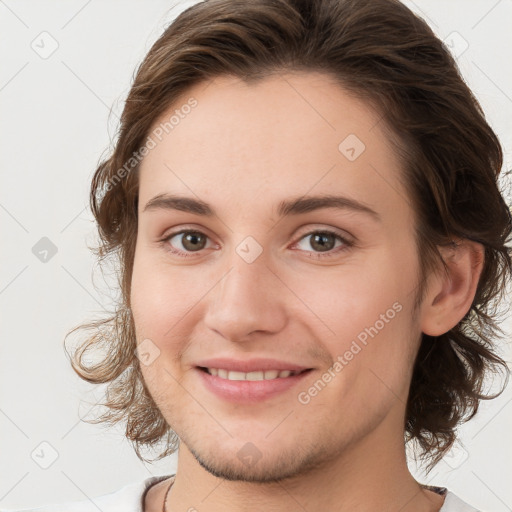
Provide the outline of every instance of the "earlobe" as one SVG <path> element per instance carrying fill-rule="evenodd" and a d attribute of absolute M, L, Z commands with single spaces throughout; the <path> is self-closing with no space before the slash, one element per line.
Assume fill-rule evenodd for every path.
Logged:
<path fill-rule="evenodd" d="M 445 247 L 437 247 L 447 267 L 446 273 L 443 268 L 435 275 L 430 276 L 429 288 L 422 306 L 421 327 L 423 333 L 432 336 L 442 335 L 457 325 L 470 309 L 475 295 L 481 273 L 483 268 L 485 251 L 483 246 L 479 243 L 464 239 Z"/>

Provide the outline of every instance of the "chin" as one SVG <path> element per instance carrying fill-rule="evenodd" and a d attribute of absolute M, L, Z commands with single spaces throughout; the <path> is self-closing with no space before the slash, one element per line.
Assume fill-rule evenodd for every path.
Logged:
<path fill-rule="evenodd" d="M 230 457 L 226 457 L 229 451 L 224 449 L 221 454 L 211 452 L 207 454 L 188 448 L 200 466 L 214 476 L 229 481 L 248 482 L 265 484 L 282 482 L 306 473 L 311 470 L 321 466 L 324 459 L 323 454 L 318 451 L 318 446 L 307 453 L 294 447 L 280 453 L 275 448 L 269 450 L 270 456 L 263 453 L 251 442 L 247 442 Z"/>

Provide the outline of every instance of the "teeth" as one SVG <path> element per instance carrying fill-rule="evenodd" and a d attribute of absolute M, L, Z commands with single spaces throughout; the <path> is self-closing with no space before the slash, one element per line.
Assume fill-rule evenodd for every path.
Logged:
<path fill-rule="evenodd" d="M 230 380 L 245 380 L 254 381 L 269 380 L 277 378 L 285 378 L 300 373 L 300 371 L 293 371 L 285 370 L 281 371 L 277 370 L 259 371 L 255 371 L 246 373 L 237 371 L 230 371 L 223 369 L 207 368 L 208 373 L 214 376 Z"/>

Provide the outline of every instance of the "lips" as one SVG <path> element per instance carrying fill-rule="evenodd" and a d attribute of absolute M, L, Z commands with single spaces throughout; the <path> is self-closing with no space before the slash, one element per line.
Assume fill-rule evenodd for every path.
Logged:
<path fill-rule="evenodd" d="M 207 390 L 215 395 L 222 400 L 242 404 L 254 403 L 269 400 L 282 394 L 298 385 L 298 383 L 306 379 L 313 370 L 303 370 L 297 374 L 288 376 L 262 380 L 232 380 L 208 373 L 199 367 L 195 369 L 196 374 Z M 288 397 L 289 400 L 294 398 Z"/>
<path fill-rule="evenodd" d="M 195 368 L 196 374 L 207 390 L 223 400 L 243 404 L 253 403 L 271 399 L 295 387 L 313 372 L 315 368 L 289 361 L 254 356 L 250 359 L 243 360 L 226 357 L 219 357 L 197 361 Z"/>

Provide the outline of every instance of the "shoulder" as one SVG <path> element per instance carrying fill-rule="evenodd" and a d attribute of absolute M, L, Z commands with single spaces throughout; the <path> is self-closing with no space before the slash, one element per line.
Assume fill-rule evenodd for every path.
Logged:
<path fill-rule="evenodd" d="M 460 498 L 452 492 L 446 489 L 445 499 L 442 507 L 439 512 L 480 512 L 480 511 L 467 503 Z"/>
<path fill-rule="evenodd" d="M 140 481 L 128 484 L 114 492 L 89 499 L 64 503 L 43 505 L 35 508 L 11 510 L 2 509 L 0 512 L 98 512 L 99 509 L 103 512 L 143 512 L 144 497 L 150 487 L 172 476 L 173 475 L 160 475 L 150 477 Z"/>

